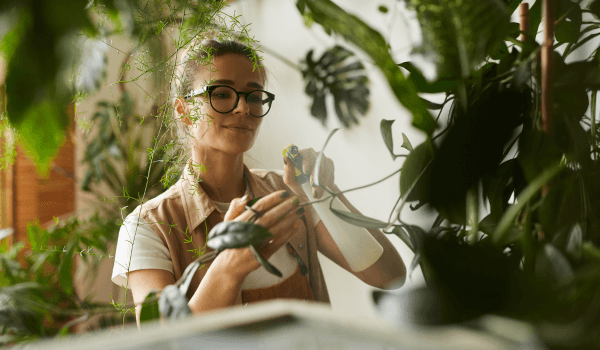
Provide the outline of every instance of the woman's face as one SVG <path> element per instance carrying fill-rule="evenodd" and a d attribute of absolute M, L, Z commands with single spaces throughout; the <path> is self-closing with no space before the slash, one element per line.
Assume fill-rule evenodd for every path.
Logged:
<path fill-rule="evenodd" d="M 183 119 L 190 128 L 191 134 L 194 138 L 192 143 L 195 148 L 212 148 L 228 154 L 240 154 L 249 150 L 253 146 L 263 118 L 257 118 L 250 115 L 248 105 L 244 96 L 240 96 L 237 107 L 230 112 L 224 114 L 215 111 L 209 102 L 208 98 L 201 95 L 192 99 L 187 99 L 184 103 L 184 114 L 192 117 Z M 211 82 L 215 85 L 225 85 L 233 87 L 237 92 L 247 92 L 259 89 L 264 89 L 264 80 L 257 69 L 253 71 L 253 62 L 245 56 L 238 54 L 226 54 L 213 58 L 212 71 L 208 68 L 200 68 L 193 86 L 194 90 L 202 89 Z"/>

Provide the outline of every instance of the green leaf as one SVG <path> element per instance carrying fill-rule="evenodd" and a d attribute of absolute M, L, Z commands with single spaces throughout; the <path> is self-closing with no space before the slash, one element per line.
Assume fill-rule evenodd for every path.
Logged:
<path fill-rule="evenodd" d="M 382 5 L 378 7 L 378 10 L 383 13 L 388 13 L 388 8 L 385 6 Z"/>
<path fill-rule="evenodd" d="M 400 178 L 400 192 L 402 196 L 406 196 L 408 191 L 414 186 L 413 190 L 406 198 L 407 202 L 415 201 L 421 199 L 422 203 L 426 193 L 427 181 L 424 174 L 415 186 L 415 182 L 433 158 L 433 147 L 430 141 L 426 141 L 414 149 L 407 157 L 402 167 Z"/>
<path fill-rule="evenodd" d="M 600 70 L 597 63 L 583 61 L 567 64 L 564 66 L 562 74 L 557 78 L 554 84 L 554 89 L 569 89 L 578 86 L 596 90 L 600 89 Z"/>
<path fill-rule="evenodd" d="M 566 246 L 566 251 L 575 261 L 579 261 L 581 259 L 582 251 L 583 232 L 581 227 L 578 222 L 577 224 L 573 226 L 569 233 Z"/>
<path fill-rule="evenodd" d="M 436 122 L 420 100 L 413 85 L 407 81 L 388 51 L 386 42 L 382 35 L 367 25 L 360 18 L 349 14 L 329 0 L 305 0 L 304 2 L 311 12 L 315 21 L 323 26 L 326 31 L 334 31 L 358 47 L 373 59 L 374 63 L 381 69 L 397 99 L 413 114 L 413 125 L 429 135 L 436 129 Z"/>
<path fill-rule="evenodd" d="M 151 291 L 146 297 L 142 305 L 140 315 L 140 323 L 160 319 L 160 315 L 158 301 L 156 298 L 157 294 L 155 291 Z"/>
<path fill-rule="evenodd" d="M 410 236 L 408 234 L 402 226 L 394 226 L 394 228 L 391 233 L 392 233 L 399 237 L 413 253 L 415 252 L 415 248 L 412 244 Z"/>
<path fill-rule="evenodd" d="M 534 4 L 530 7 L 529 14 L 529 37 L 533 40 L 536 38 L 541 21 L 542 17 L 542 4 L 543 0 L 536 0 Z"/>
<path fill-rule="evenodd" d="M 567 283 L 573 280 L 573 271 L 571 266 L 566 258 L 557 248 L 550 244 L 545 244 L 542 250 L 539 251 L 536 260 L 535 268 L 536 274 L 539 278 L 559 284 Z"/>
<path fill-rule="evenodd" d="M 425 105 L 427 109 L 432 110 L 437 110 L 442 109 L 444 105 L 442 104 L 435 103 L 427 100 L 423 98 L 420 98 L 421 100 Z"/>
<path fill-rule="evenodd" d="M 584 242 L 582 245 L 582 257 L 587 260 L 592 260 L 596 262 L 596 263 L 600 263 L 600 249 L 599 249 L 591 242 Z"/>
<path fill-rule="evenodd" d="M 556 41 L 560 43 L 566 42 L 573 43 L 577 42 L 580 35 L 582 20 L 582 11 L 578 4 L 573 2 L 570 0 L 560 0 L 555 3 L 556 12 L 555 19 L 560 21 L 555 28 L 555 33 Z M 561 18 L 566 15 L 566 17 L 561 20 Z"/>
<path fill-rule="evenodd" d="M 260 243 L 264 240 L 273 236 L 266 228 L 249 222 L 221 222 L 213 227 L 208 236 L 207 246 L 215 250 L 222 250 L 232 248 L 240 248 Z"/>
<path fill-rule="evenodd" d="M 588 8 L 596 17 L 596 18 L 600 19 L 600 0 L 591 0 L 593 1 L 589 4 Z"/>
<path fill-rule="evenodd" d="M 356 61 L 356 56 L 350 51 L 340 45 L 336 45 L 325 51 L 321 57 L 315 62 L 312 57 L 313 49 L 308 52 L 302 64 L 301 72 L 306 84 L 305 93 L 313 98 L 311 109 L 311 114 L 325 125 L 327 117 L 326 96 L 329 92 L 334 98 L 334 106 L 338 118 L 345 127 L 349 127 L 353 124 L 358 124 L 358 116 L 363 116 L 369 109 L 369 99 L 368 78 L 365 73 L 364 66 L 360 61 Z"/>
<path fill-rule="evenodd" d="M 22 145 L 28 155 L 33 161 L 39 174 L 43 177 L 48 176 L 53 159 L 57 156 L 59 148 L 63 143 L 65 139 L 66 121 L 66 103 L 62 103 L 51 98 L 44 98 L 39 103 L 28 106 L 23 114 L 19 123 L 14 125 L 19 134 Z M 42 130 L 39 125 L 44 125 Z"/>
<path fill-rule="evenodd" d="M 433 82 L 429 82 L 424 76 L 421 71 L 414 66 L 411 61 L 406 61 L 397 65 L 407 70 L 410 74 L 407 79 L 413 83 L 418 91 L 426 93 L 431 93 L 448 92 L 452 90 L 456 85 L 457 81 L 450 79 L 445 79 L 443 78 Z"/>
<path fill-rule="evenodd" d="M 69 246 L 67 247 L 67 251 L 62 255 L 59 266 L 58 271 L 59 276 L 58 277 L 61 288 L 68 294 L 73 294 L 74 290 L 73 289 L 73 260 L 75 252 L 76 252 L 77 246 L 75 241 L 71 241 Z"/>
<path fill-rule="evenodd" d="M 408 4 L 416 10 L 423 35 L 423 48 L 419 51 L 436 54 L 438 76 L 467 78 L 473 70 L 477 69 L 484 58 L 496 49 L 506 36 L 510 27 L 510 14 L 508 8 L 503 2 L 494 0 L 408 0 Z"/>
<path fill-rule="evenodd" d="M 497 244 L 503 244 L 506 242 L 508 234 L 513 223 L 519 213 L 526 205 L 542 188 L 549 181 L 561 171 L 564 168 L 558 163 L 546 169 L 525 188 L 518 197 L 515 204 L 509 207 L 500 220 L 495 232 L 492 236 L 492 241 Z"/>
<path fill-rule="evenodd" d="M 411 152 L 413 151 L 413 148 L 409 140 L 405 134 L 403 132 L 402 134 L 403 142 L 401 146 L 401 147 L 406 149 Z"/>
<path fill-rule="evenodd" d="M 274 266 L 271 264 L 258 253 L 253 245 L 251 245 L 250 248 L 251 251 L 256 260 L 269 272 L 274 275 L 280 277 L 282 277 L 282 273 Z"/>
<path fill-rule="evenodd" d="M 331 206 L 333 202 L 334 198 L 333 197 L 330 206 L 330 210 L 339 218 L 353 225 L 366 228 L 379 229 L 387 227 L 388 223 L 359 214 L 335 209 Z"/>
<path fill-rule="evenodd" d="M 384 142 L 390 153 L 394 161 L 397 157 L 393 151 L 393 139 L 392 134 L 391 127 L 395 120 L 388 120 L 382 119 L 380 123 L 380 128 L 381 132 Z"/>

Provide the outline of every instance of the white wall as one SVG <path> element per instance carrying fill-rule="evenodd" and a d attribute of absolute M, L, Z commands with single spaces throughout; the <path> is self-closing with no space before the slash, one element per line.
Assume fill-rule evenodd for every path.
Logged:
<path fill-rule="evenodd" d="M 381 137 L 379 126 L 381 119 L 395 119 L 393 130 L 396 140 L 395 153 L 407 153 L 399 147 L 403 131 L 415 146 L 424 139 L 424 135 L 411 126 L 411 116 L 397 101 L 383 76 L 362 53 L 340 39 L 336 40 L 326 35 L 317 23 L 310 28 L 305 27 L 294 1 L 268 0 L 247 0 L 234 2 L 227 12 L 241 14 L 241 23 L 251 23 L 250 32 L 261 45 L 280 54 L 293 62 L 299 62 L 310 49 L 315 49 L 315 57 L 319 57 L 323 51 L 337 43 L 344 45 L 365 58 L 370 84 L 370 110 L 358 125 L 349 130 L 340 130 L 332 139 L 324 153 L 335 162 L 336 183 L 342 190 L 377 181 L 402 167 L 403 157 L 393 161 Z M 263 59 L 269 74 L 268 90 L 277 95 L 271 111 L 264 119 L 258 140 L 249 153 L 257 161 L 254 167 L 283 169 L 281 151 L 292 142 L 302 148 L 311 147 L 319 151 L 331 129 L 341 127 L 334 112 L 330 113 L 327 128 L 309 114 L 310 98 L 303 92 L 304 84 L 300 73 L 266 52 Z M 357 14 L 361 19 L 391 40 L 391 46 L 397 62 L 402 62 L 410 59 L 410 39 L 406 24 L 400 15 L 390 24 L 396 1 L 391 0 L 370 2 L 344 0 L 335 2 L 350 13 Z M 373 289 L 321 255 L 321 259 L 334 311 L 352 316 L 377 317 L 370 297 Z M 399 176 L 397 175 L 382 183 L 367 189 L 348 193 L 346 197 L 364 214 L 387 222 L 391 210 L 399 195 Z M 408 268 L 413 257 L 412 253 L 396 236 L 388 236 L 397 248 Z M 433 221 L 432 217 L 419 217 L 407 208 L 402 215 L 405 220 L 417 224 Z M 416 271 L 398 293 L 423 283 L 421 272 Z M 386 5 L 390 10 L 386 15 L 378 11 L 378 5 Z M 443 100 L 443 96 L 428 96 L 436 101 Z"/>

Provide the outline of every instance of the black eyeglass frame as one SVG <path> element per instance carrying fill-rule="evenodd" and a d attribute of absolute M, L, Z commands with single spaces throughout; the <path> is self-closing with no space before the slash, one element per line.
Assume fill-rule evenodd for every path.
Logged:
<path fill-rule="evenodd" d="M 223 114 L 229 113 L 237 108 L 239 101 L 240 95 L 244 95 L 247 103 L 247 97 L 254 92 L 259 91 L 266 93 L 268 97 L 264 103 L 263 101 L 263 105 L 268 103 L 269 107 L 266 113 L 260 116 L 256 116 L 249 112 L 249 114 L 256 118 L 261 118 L 265 116 L 270 111 L 271 105 L 275 98 L 274 94 L 267 91 L 258 89 L 247 92 L 240 92 L 231 86 L 227 85 L 210 85 L 198 90 L 193 90 L 188 94 L 184 95 L 183 98 L 191 98 L 208 92 L 209 101 L 212 108 L 217 112 Z M 232 89 L 236 94 L 236 100 L 232 109 L 228 111 L 224 112 L 219 111 L 213 106 L 211 94 L 217 87 L 226 87 Z"/>

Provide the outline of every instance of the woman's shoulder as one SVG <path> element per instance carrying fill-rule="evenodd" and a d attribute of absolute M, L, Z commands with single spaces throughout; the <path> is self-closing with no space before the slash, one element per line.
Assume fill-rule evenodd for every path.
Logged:
<path fill-rule="evenodd" d="M 175 202 L 183 200 L 182 197 L 181 185 L 182 180 L 180 178 L 176 183 L 160 194 L 144 202 L 136 207 L 132 213 L 133 215 L 137 216 L 144 217 L 146 212 L 153 210 L 165 205 L 169 205 Z"/>

